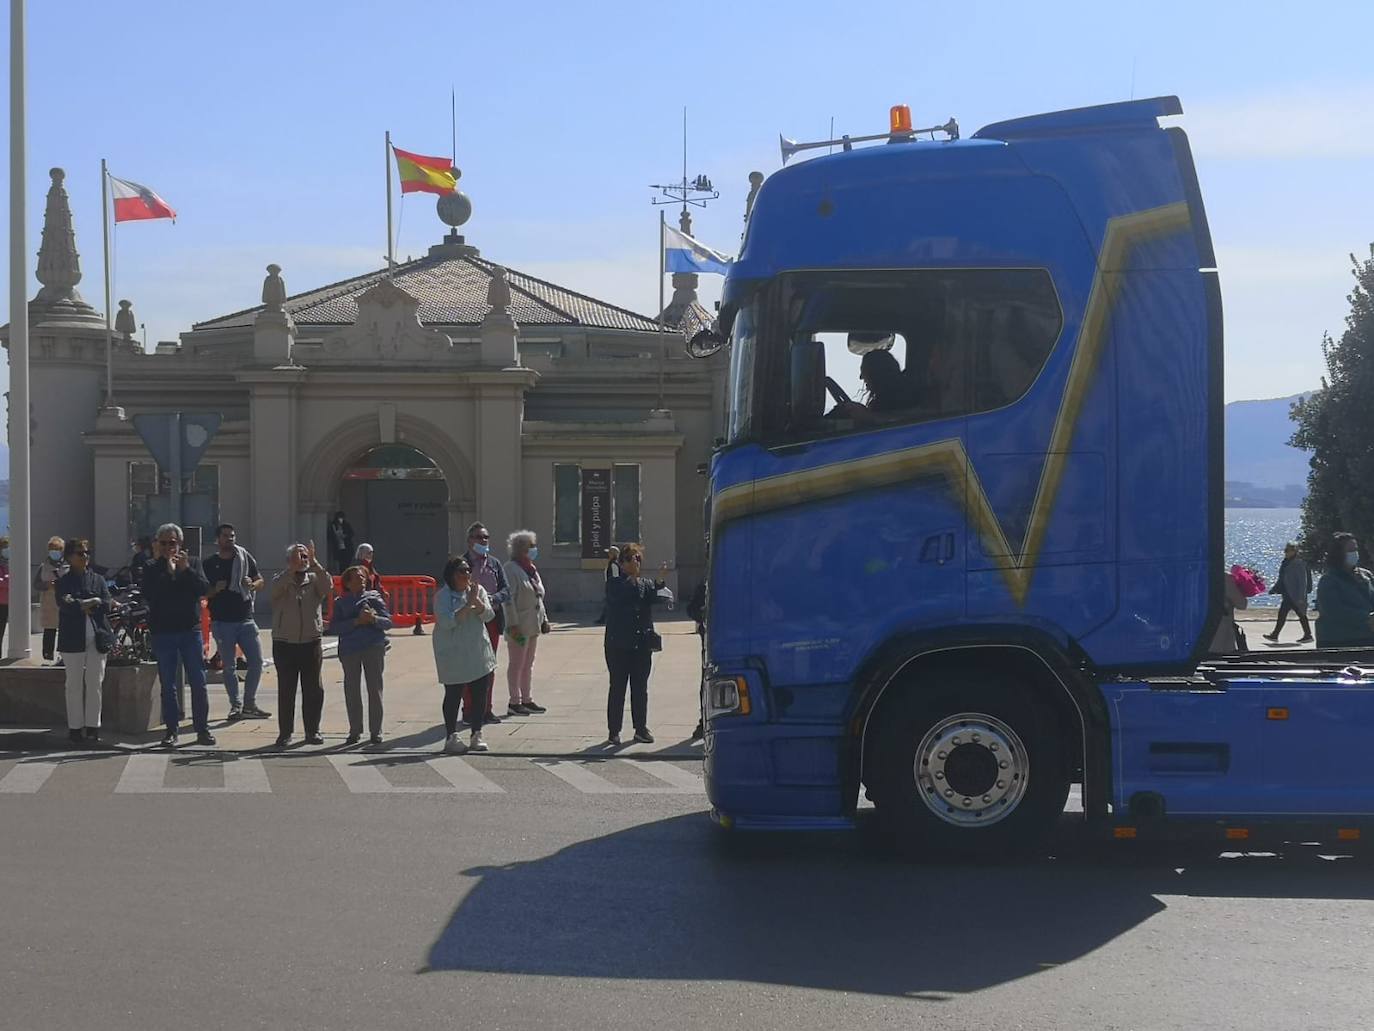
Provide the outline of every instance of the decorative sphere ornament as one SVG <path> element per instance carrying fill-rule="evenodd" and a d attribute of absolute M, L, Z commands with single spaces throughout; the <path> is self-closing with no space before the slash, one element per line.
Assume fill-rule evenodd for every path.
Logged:
<path fill-rule="evenodd" d="M 470 219 L 472 212 L 472 204 L 469 198 L 459 190 L 452 193 L 440 195 L 436 204 L 436 210 L 441 221 L 450 226 L 455 228 L 464 224 Z"/>

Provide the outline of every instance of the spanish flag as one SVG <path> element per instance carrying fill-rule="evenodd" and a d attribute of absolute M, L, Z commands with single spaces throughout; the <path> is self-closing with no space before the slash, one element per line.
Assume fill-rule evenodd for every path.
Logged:
<path fill-rule="evenodd" d="M 402 194 L 413 192 L 427 192 L 441 195 L 456 192 L 457 180 L 451 159 L 415 154 L 393 147 L 400 179 Z"/>

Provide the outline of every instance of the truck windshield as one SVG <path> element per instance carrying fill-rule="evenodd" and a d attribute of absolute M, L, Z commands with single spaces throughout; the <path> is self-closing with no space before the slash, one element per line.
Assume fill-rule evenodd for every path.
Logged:
<path fill-rule="evenodd" d="M 1024 395 L 1048 359 L 1062 327 L 1062 314 L 1049 272 L 1043 269 L 928 269 L 793 272 L 777 276 L 740 309 L 732 333 L 730 439 L 779 439 L 844 432 L 880 423 L 918 422 L 986 412 L 1011 404 Z"/>

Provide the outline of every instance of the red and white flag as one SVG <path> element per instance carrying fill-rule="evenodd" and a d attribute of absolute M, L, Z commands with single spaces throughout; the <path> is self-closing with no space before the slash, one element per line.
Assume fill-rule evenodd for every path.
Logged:
<path fill-rule="evenodd" d="M 176 212 L 159 196 L 151 189 L 140 184 L 110 176 L 112 191 L 115 223 L 126 221 L 169 218 L 175 220 Z"/>

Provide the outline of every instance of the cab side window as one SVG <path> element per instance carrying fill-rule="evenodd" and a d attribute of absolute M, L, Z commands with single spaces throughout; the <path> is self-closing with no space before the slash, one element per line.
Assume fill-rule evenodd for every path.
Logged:
<path fill-rule="evenodd" d="M 773 428 L 773 438 L 802 439 L 894 425 L 955 418 L 1004 407 L 1024 397 L 1047 361 L 1062 328 L 1062 314 L 1048 272 L 1039 268 L 793 273 L 780 277 L 773 311 L 782 324 L 768 343 L 782 351 L 769 379 L 785 381 L 785 389 L 759 393 L 762 423 Z"/>

